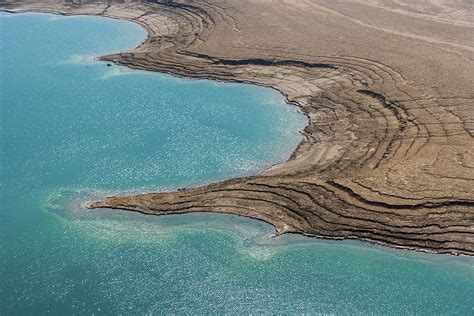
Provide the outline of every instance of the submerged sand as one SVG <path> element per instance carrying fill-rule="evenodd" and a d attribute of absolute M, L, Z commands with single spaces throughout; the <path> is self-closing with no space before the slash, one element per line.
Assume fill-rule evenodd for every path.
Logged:
<path fill-rule="evenodd" d="M 35 11 L 65 14 L 91 14 L 130 20 L 141 24 L 149 33 L 147 40 L 135 50 L 103 57 L 103 59 L 134 68 L 165 72 L 188 77 L 252 83 L 277 88 L 310 119 L 302 141 L 288 160 L 254 176 L 235 179 L 171 193 L 157 193 L 111 198 L 89 203 L 90 208 L 118 208 L 156 215 L 192 212 L 225 212 L 257 218 L 273 224 L 279 233 L 300 233 L 331 238 L 358 238 L 393 246 L 445 253 L 474 255 L 474 9 L 471 1 L 460 1 L 360 0 L 338 1 L 331 0 L 241 1 L 185 0 L 181 1 L 119 2 L 104 3 L 89 1 L 0 1 L 0 8 L 14 12 Z"/>

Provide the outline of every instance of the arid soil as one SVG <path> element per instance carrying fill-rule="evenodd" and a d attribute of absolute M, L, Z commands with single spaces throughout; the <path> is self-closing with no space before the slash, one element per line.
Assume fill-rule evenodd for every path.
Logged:
<path fill-rule="evenodd" d="M 279 233 L 300 233 L 331 238 L 357 238 L 393 246 L 443 253 L 474 255 L 474 9 L 472 1 L 425 0 L 203 0 L 138 2 L 48 1 L 0 1 L 0 9 L 17 12 L 28 11 L 100 15 L 136 21 L 149 31 L 148 39 L 135 50 L 103 57 L 103 59 L 134 68 L 160 71 L 188 77 L 253 83 L 278 89 L 310 119 L 302 141 L 288 160 L 256 175 L 174 192 L 110 198 L 89 203 L 89 208 L 118 208 L 156 215 L 192 212 L 225 212 L 257 218 L 273 224 Z"/>

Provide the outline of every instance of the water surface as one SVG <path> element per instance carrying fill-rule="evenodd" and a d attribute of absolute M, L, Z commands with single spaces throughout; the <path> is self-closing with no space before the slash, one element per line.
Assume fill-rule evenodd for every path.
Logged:
<path fill-rule="evenodd" d="M 1 90 L 0 143 L 0 200 L 0 314 L 109 314 L 247 312 L 366 314 L 474 314 L 474 264 L 472 259 L 429 255 L 383 248 L 359 242 L 324 241 L 297 236 L 270 237 L 274 231 L 270 224 L 230 215 L 192 214 L 177 216 L 157 217 L 112 210 L 85 210 L 80 204 L 85 200 L 108 195 L 186 187 L 237 176 L 250 175 L 287 158 L 300 139 L 299 131 L 307 120 L 292 107 L 285 105 L 282 96 L 275 91 L 250 85 L 229 84 L 181 79 L 166 75 L 131 70 L 94 61 L 94 56 L 129 49 L 140 43 L 146 35 L 143 29 L 133 23 L 97 17 L 64 17 L 42 14 L 0 14 L 0 86 Z"/>

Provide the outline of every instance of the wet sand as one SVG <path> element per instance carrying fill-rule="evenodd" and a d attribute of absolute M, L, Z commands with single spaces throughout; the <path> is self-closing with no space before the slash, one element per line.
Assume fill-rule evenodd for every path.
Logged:
<path fill-rule="evenodd" d="M 156 193 L 106 199 L 89 203 L 90 208 L 117 208 L 157 215 L 193 212 L 225 212 L 256 218 L 273 224 L 279 233 L 298 233 L 329 238 L 356 238 L 392 246 L 433 252 L 474 255 L 474 7 L 466 0 L 450 4 L 446 1 L 375 0 L 371 1 L 296 0 L 282 1 L 197 1 L 159 3 L 119 2 L 108 3 L 0 1 L 0 9 L 16 12 L 34 11 L 67 14 L 101 15 L 137 22 L 149 32 L 147 40 L 134 50 L 102 57 L 102 59 L 133 68 L 164 72 L 187 77 L 251 83 L 278 89 L 310 119 L 302 140 L 288 161 L 276 165 L 255 176 L 235 179 L 170 193 Z"/>

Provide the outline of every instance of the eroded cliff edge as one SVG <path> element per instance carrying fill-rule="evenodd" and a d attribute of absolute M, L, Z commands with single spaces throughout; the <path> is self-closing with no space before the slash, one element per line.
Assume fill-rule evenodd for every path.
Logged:
<path fill-rule="evenodd" d="M 438 252 L 474 255 L 474 88 L 474 25 L 468 1 L 449 8 L 439 8 L 443 1 L 417 3 L 398 1 L 373 1 L 370 5 L 360 1 L 229 1 L 197 1 L 118 2 L 0 1 L 0 8 L 16 12 L 37 11 L 67 14 L 95 14 L 130 20 L 141 24 L 150 32 L 147 40 L 133 51 L 102 57 L 107 60 L 134 68 L 160 71 L 189 77 L 253 83 L 277 88 L 310 119 L 304 131 L 304 139 L 288 160 L 252 177 L 233 179 L 183 191 L 110 198 L 90 203 L 91 208 L 118 208 L 150 214 L 167 214 L 191 212 L 227 212 L 257 218 L 273 224 L 279 233 L 293 232 L 335 238 L 359 238 L 396 246 Z"/>

